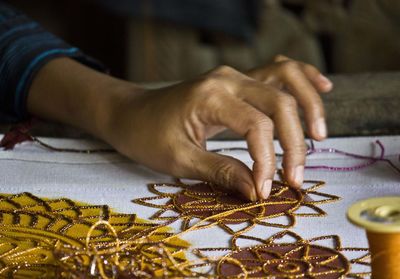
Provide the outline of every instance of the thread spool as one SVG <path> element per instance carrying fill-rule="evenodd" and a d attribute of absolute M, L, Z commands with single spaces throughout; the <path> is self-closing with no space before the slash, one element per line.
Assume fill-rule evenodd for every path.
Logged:
<path fill-rule="evenodd" d="M 387 197 L 373 198 L 360 201 L 352 205 L 347 212 L 347 217 L 352 223 L 365 229 L 368 240 L 371 256 L 372 278 L 377 279 L 400 279 L 400 196 L 394 196 L 392 197 Z"/>

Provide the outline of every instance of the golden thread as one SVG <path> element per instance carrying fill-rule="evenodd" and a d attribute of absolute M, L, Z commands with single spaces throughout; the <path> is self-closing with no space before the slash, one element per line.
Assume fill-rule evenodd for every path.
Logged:
<path fill-rule="evenodd" d="M 142 275 L 147 274 L 149 278 L 154 277 L 153 271 L 162 270 L 162 274 L 175 274 L 179 276 L 189 268 L 190 264 L 186 259 L 184 254 L 188 246 L 186 242 L 176 239 L 170 242 L 161 243 L 160 240 L 172 234 L 167 232 L 167 228 L 157 224 L 145 223 L 133 214 L 121 214 L 112 212 L 108 206 L 95 206 L 78 203 L 68 199 L 57 199 L 51 200 L 41 199 L 29 193 L 23 193 L 14 195 L 0 194 L 0 276 L 20 278 L 20 274 L 31 274 L 33 278 L 53 278 L 58 277 L 79 278 L 94 259 L 98 276 L 104 278 L 112 278 L 111 268 L 115 267 L 119 270 L 126 271 L 127 262 L 142 256 L 141 265 L 136 272 Z M 129 244 L 129 238 L 147 238 L 137 243 L 133 243 L 119 255 L 123 244 Z M 164 256 L 151 251 L 151 246 L 162 245 Z"/>
<path fill-rule="evenodd" d="M 240 278 L 321 278 L 334 275 L 338 278 L 363 278 L 370 275 L 370 273 L 354 273 L 350 272 L 351 264 L 359 264 L 358 259 L 349 261 L 341 252 L 346 251 L 357 251 L 368 252 L 368 249 L 358 248 L 342 248 L 339 237 L 334 235 L 318 237 L 307 240 L 303 239 L 298 235 L 290 231 L 282 231 L 266 239 L 250 236 L 240 235 L 232 240 L 232 249 L 224 248 L 201 248 L 195 250 L 195 254 L 203 258 L 205 257 L 204 252 L 215 251 L 230 251 L 229 253 L 215 260 L 207 258 L 214 263 L 218 278 L 227 278 L 227 279 Z M 239 238 L 248 239 L 260 242 L 261 244 L 243 248 L 239 247 L 236 242 Z M 331 239 L 334 243 L 333 248 L 326 247 L 312 243 L 324 239 Z M 288 234 L 296 240 L 293 242 L 288 243 L 274 242 Z M 231 275 L 226 275 L 227 270 L 223 271 L 223 266 L 233 266 L 239 269 Z M 270 272 L 267 267 L 271 264 L 278 267 L 279 274 L 274 271 Z M 251 253 L 253 257 L 240 257 L 241 252 Z M 262 255 L 266 252 L 272 259 L 265 259 Z M 340 266 L 336 266 L 332 263 L 336 261 L 342 262 Z M 307 267 L 305 272 L 301 271 L 301 264 Z M 323 267 L 323 271 L 315 271 L 319 267 Z M 315 254 L 315 249 L 320 250 L 320 254 Z M 285 253 L 285 247 L 290 249 Z M 296 253 L 300 253 L 299 257 Z"/>
<path fill-rule="evenodd" d="M 260 202 L 240 204 L 240 205 L 224 204 L 220 198 L 227 194 L 214 189 L 205 195 L 209 199 L 205 201 L 195 200 L 181 207 L 185 210 L 177 216 L 171 216 L 162 224 L 139 224 L 140 228 L 135 229 L 135 214 L 129 218 L 129 226 L 125 226 L 119 222 L 110 223 L 114 215 L 106 206 L 79 206 L 67 199 L 62 199 L 55 201 L 45 201 L 27 193 L 10 197 L 0 195 L 0 203 L 5 200 L 11 209 L 1 210 L 13 224 L 11 227 L 17 228 L 23 213 L 29 213 L 30 224 L 40 225 L 40 220 L 33 220 L 35 215 L 46 217 L 68 215 L 60 219 L 67 223 L 57 229 L 61 235 L 68 235 L 76 225 L 84 225 L 87 231 L 86 235 L 75 237 L 81 245 L 77 245 L 57 240 L 57 252 L 61 254 L 60 260 L 66 270 L 85 271 L 84 267 L 91 267 L 100 278 L 107 279 L 114 278 L 118 272 L 134 272 L 135 276 L 148 277 L 167 277 L 171 275 L 177 278 L 186 278 L 202 276 L 206 278 L 213 278 L 217 276 L 195 272 L 191 268 L 214 265 L 207 257 L 200 258 L 203 263 L 197 263 L 182 259 L 182 252 L 188 247 L 177 243 L 179 237 L 189 232 L 218 225 L 229 227 L 219 220 L 231 220 L 232 214 L 239 212 L 246 212 L 245 218 L 238 218 L 240 222 L 250 222 L 250 226 L 238 232 L 231 231 L 235 252 L 240 251 L 235 242 L 240 237 L 246 238 L 241 234 L 256 224 L 261 222 L 268 205 L 295 205 L 286 212 L 273 213 L 272 216 L 291 216 L 294 225 L 294 216 L 322 216 L 326 213 L 314 205 L 334 201 L 339 197 L 316 192 L 325 183 L 317 181 L 314 186 L 304 190 L 296 190 L 298 194 L 295 199 L 283 197 L 278 201 L 265 200 Z M 188 223 L 199 209 L 210 211 L 210 215 L 202 218 L 198 222 L 177 234 L 167 233 L 164 227 L 181 218 Z M 223 258 L 237 264 L 243 272 L 240 276 L 244 278 L 250 277 L 262 270 L 265 263 L 257 266 L 254 270 L 246 270 L 246 266 L 235 258 L 230 259 L 229 254 L 219 259 L 220 264 Z M 191 192 L 190 186 L 169 184 L 165 187 L 173 187 L 179 190 L 178 194 L 187 193 L 189 197 L 199 199 L 203 198 L 203 193 Z M 279 187 L 274 190 L 272 196 L 275 198 L 289 190 L 289 186 L 282 182 L 276 182 Z M 162 218 L 161 214 L 167 210 L 175 210 L 176 204 L 170 203 L 165 205 L 153 205 L 160 209 L 157 217 Z M 301 206 L 308 206 L 316 211 L 316 214 L 298 214 L 294 212 Z M 164 184 L 153 184 L 154 193 L 159 193 L 159 198 L 169 197 L 172 202 L 177 194 L 163 193 L 157 190 L 155 185 Z M 322 196 L 325 200 L 313 201 L 308 201 L 303 197 L 310 193 Z M 36 263 L 19 264 L 18 268 L 34 269 L 41 266 Z M 338 257 L 332 256 L 319 261 L 323 264 L 328 265 Z M 157 199 L 153 197 L 140 199 L 144 205 L 153 206 L 149 201 Z M 31 201 L 23 205 L 17 200 L 22 197 L 28 197 Z M 46 234 L 50 233 L 52 226 L 40 227 Z M 217 206 L 208 206 L 206 201 L 217 201 Z M 269 241 L 279 238 L 281 234 L 271 237 Z M 132 263 L 134 268 L 127 270 L 128 263 Z M 280 262 L 282 270 L 285 270 L 285 262 Z M 88 214 L 88 210 L 95 210 L 96 214 Z M 268 225 L 273 226 L 278 224 L 271 224 L 264 222 Z M 47 212 L 54 212 L 53 216 Z M 210 248 L 215 251 L 219 248 Z M 113 268 L 117 269 L 116 274 Z M 321 237 L 315 239 L 325 239 Z M 289 251 L 286 256 L 290 256 Z"/>
<path fill-rule="evenodd" d="M 179 181 L 177 184 L 169 183 L 164 183 L 148 184 L 149 190 L 158 196 L 152 197 L 139 198 L 132 201 L 136 203 L 145 206 L 155 207 L 160 209 L 150 218 L 156 220 L 171 220 L 182 219 L 182 231 L 186 231 L 189 227 L 190 221 L 196 218 L 203 220 L 200 224 L 195 225 L 197 230 L 201 226 L 202 229 L 217 225 L 222 228 L 230 234 L 241 233 L 247 232 L 256 225 L 261 225 L 282 228 L 289 228 L 294 226 L 296 221 L 296 217 L 317 217 L 327 215 L 324 211 L 316 205 L 337 201 L 341 198 L 336 196 L 319 192 L 316 191 L 325 184 L 323 181 L 305 181 L 305 184 L 312 184 L 312 186 L 306 189 L 295 189 L 290 187 L 287 183 L 275 180 L 273 190 L 269 199 L 259 202 L 239 204 L 235 203 L 231 204 L 227 203 L 222 200 L 223 197 L 230 197 L 228 194 L 217 189 L 213 184 L 207 183 L 201 183 L 190 186 Z M 266 221 L 280 216 L 284 216 L 288 219 L 288 224 L 271 223 Z M 235 231 L 228 226 L 230 221 L 236 224 L 247 223 L 247 226 L 239 231 Z M 273 214 L 269 213 L 269 206 L 286 206 L 287 208 Z M 316 213 L 295 213 L 300 207 L 308 207 Z M 193 188 L 202 185 L 210 188 L 210 192 L 192 190 Z M 159 190 L 164 187 L 177 189 L 177 193 L 165 193 Z M 319 200 L 315 201 L 308 198 L 309 194 L 324 198 Z M 169 199 L 165 204 L 155 204 L 151 201 Z M 175 212 L 177 216 L 164 216 L 165 213 L 171 211 Z M 185 203 L 178 202 L 178 197 L 189 198 Z M 231 217 L 233 213 L 241 213 L 246 214 L 241 217 L 237 216 Z M 208 215 L 207 217 L 197 212 L 202 212 Z M 204 218 L 211 224 L 205 224 Z M 289 197 L 283 196 L 288 193 Z"/>
<path fill-rule="evenodd" d="M 290 231 L 286 231 L 277 234 L 264 241 L 256 237 L 236 235 L 232 242 L 236 242 L 239 238 L 258 240 L 265 244 L 247 248 L 234 250 L 235 253 L 248 250 L 255 251 L 261 249 L 277 247 L 293 246 L 293 243 L 274 243 L 275 240 L 281 238 L 286 234 L 294 236 L 297 240 L 295 243 L 297 246 L 284 254 L 278 262 L 283 276 L 290 278 L 293 273 L 297 272 L 296 276 L 318 276 L 338 274 L 338 276 L 347 275 L 350 277 L 367 275 L 367 273 L 358 274 L 349 272 L 350 268 L 350 263 L 343 255 L 341 258 L 344 263 L 344 267 L 338 268 L 329 265 L 339 258 L 339 254 L 333 254 L 347 249 L 341 248 L 340 238 L 334 235 L 318 237 L 308 240 L 304 240 L 296 234 Z M 262 270 L 266 271 L 266 265 L 277 262 L 274 260 L 269 260 L 252 270 L 247 270 L 246 265 L 240 259 L 232 258 L 232 252 L 219 259 L 216 269 L 219 273 L 217 275 L 218 279 L 224 277 L 221 273 L 221 265 L 225 262 L 237 265 L 243 273 L 231 278 L 246 278 Z M 313 272 L 311 268 L 307 273 L 297 273 L 300 269 L 299 265 L 289 269 L 290 265 L 295 265 L 290 255 L 302 249 L 303 249 L 305 254 L 300 261 L 304 261 L 312 259 L 322 258 L 316 265 L 331 269 L 327 271 Z M 326 257 L 326 255 L 309 255 L 311 242 L 326 239 L 333 239 L 335 244 L 334 248 L 329 248 L 318 245 L 313 245 L 313 248 L 324 250 L 332 251 L 333 255 Z M 198 274 L 191 273 L 188 271 L 182 270 L 180 265 L 174 260 L 169 257 L 172 255 L 167 252 L 166 256 L 177 270 L 181 272 L 183 276 L 190 277 Z M 173 235 L 164 240 L 165 241 L 196 229 L 202 227 L 201 222 L 206 222 L 206 219 L 200 221 L 189 229 L 176 235 Z M 229 212 L 224 212 L 209 217 L 219 218 Z M 355 251 L 365 251 L 365 249 L 349 248 L 347 250 Z M 247 206 L 250 207 L 262 206 L 262 203 Z M 219 248 L 209 248 L 209 251 L 215 251 Z M 201 265 L 192 263 L 192 267 Z M 115 254 L 115 250 L 109 252 Z M 273 278 L 273 274 L 272 277 L 262 277 L 265 278 Z M 214 276 L 207 276 L 208 279 Z M 238 246 L 234 243 L 234 247 Z"/>

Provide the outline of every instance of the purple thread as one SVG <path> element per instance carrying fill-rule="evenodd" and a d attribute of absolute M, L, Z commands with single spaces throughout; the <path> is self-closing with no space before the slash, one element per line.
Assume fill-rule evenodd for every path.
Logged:
<path fill-rule="evenodd" d="M 334 148 L 315 148 L 313 141 L 311 140 L 310 148 L 307 151 L 306 156 L 318 153 L 334 153 L 343 155 L 349 157 L 358 159 L 369 160 L 368 162 L 361 164 L 349 167 L 335 167 L 324 165 L 305 166 L 306 169 L 312 169 L 317 170 L 319 169 L 333 171 L 343 171 L 345 172 L 358 170 L 369 166 L 379 161 L 388 163 L 392 168 L 400 174 L 400 170 L 391 160 L 384 158 L 385 153 L 385 149 L 382 143 L 377 139 L 375 143 L 381 148 L 381 153 L 379 157 L 365 156 L 351 153 L 338 150 Z M 400 161 L 400 154 L 399 159 Z"/>
<path fill-rule="evenodd" d="M 337 171 L 347 172 L 354 171 L 365 168 L 374 164 L 378 162 L 385 162 L 391 166 L 396 172 L 400 174 L 400 168 L 395 165 L 391 160 L 384 158 L 385 154 L 385 149 L 382 143 L 377 139 L 374 144 L 377 144 L 381 151 L 381 153 L 379 157 L 366 156 L 347 152 L 343 151 L 333 148 L 315 148 L 314 142 L 310 139 L 310 145 L 306 153 L 306 157 L 317 153 L 334 153 L 357 159 L 368 160 L 368 162 L 348 167 L 336 167 L 325 165 L 317 165 L 305 166 L 305 169 Z M 210 150 L 208 151 L 219 153 L 217 152 L 238 151 L 248 151 L 248 148 L 236 147 L 229 147 L 227 148 L 223 148 Z M 284 154 L 274 154 L 280 157 Z M 400 163 L 400 153 L 398 157 Z"/>

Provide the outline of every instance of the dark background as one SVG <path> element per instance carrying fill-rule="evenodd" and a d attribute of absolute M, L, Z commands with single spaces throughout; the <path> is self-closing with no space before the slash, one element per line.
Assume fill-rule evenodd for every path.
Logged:
<path fill-rule="evenodd" d="M 9 0 L 8 2 L 38 21 L 49 30 L 104 63 L 114 75 L 135 81 L 164 81 L 188 78 L 210 69 L 219 64 L 227 64 L 242 70 L 270 62 L 276 54 L 282 53 L 294 58 L 313 64 L 328 73 L 355 73 L 362 72 L 395 71 L 400 69 L 400 0 L 287 0 L 283 1 L 233 0 L 69 0 Z"/>
<path fill-rule="evenodd" d="M 155 84 L 189 78 L 209 70 L 218 65 L 225 64 L 244 70 L 271 62 L 276 54 L 281 54 L 315 65 L 328 75 L 334 83 L 333 93 L 322 95 L 325 105 L 330 136 L 388 135 L 400 133 L 400 1 L 395 0 L 183 0 L 10 0 L 8 2 L 38 21 L 46 28 L 105 64 L 113 75 L 133 81 Z M 78 137 L 87 136 L 80 131 L 63 126 L 44 123 L 35 127 L 34 135 Z M 223 134 L 219 138 L 232 139 L 233 135 Z M 9 128 L 0 126 L 0 132 Z"/>

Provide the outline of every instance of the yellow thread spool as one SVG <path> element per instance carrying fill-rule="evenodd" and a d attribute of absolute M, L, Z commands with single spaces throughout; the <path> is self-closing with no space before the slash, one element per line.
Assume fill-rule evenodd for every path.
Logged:
<path fill-rule="evenodd" d="M 373 198 L 360 201 L 352 205 L 347 212 L 347 217 L 352 223 L 365 229 L 369 244 L 371 254 L 372 278 L 377 279 L 400 279 L 400 196 L 394 196 L 392 197 L 387 197 Z"/>

